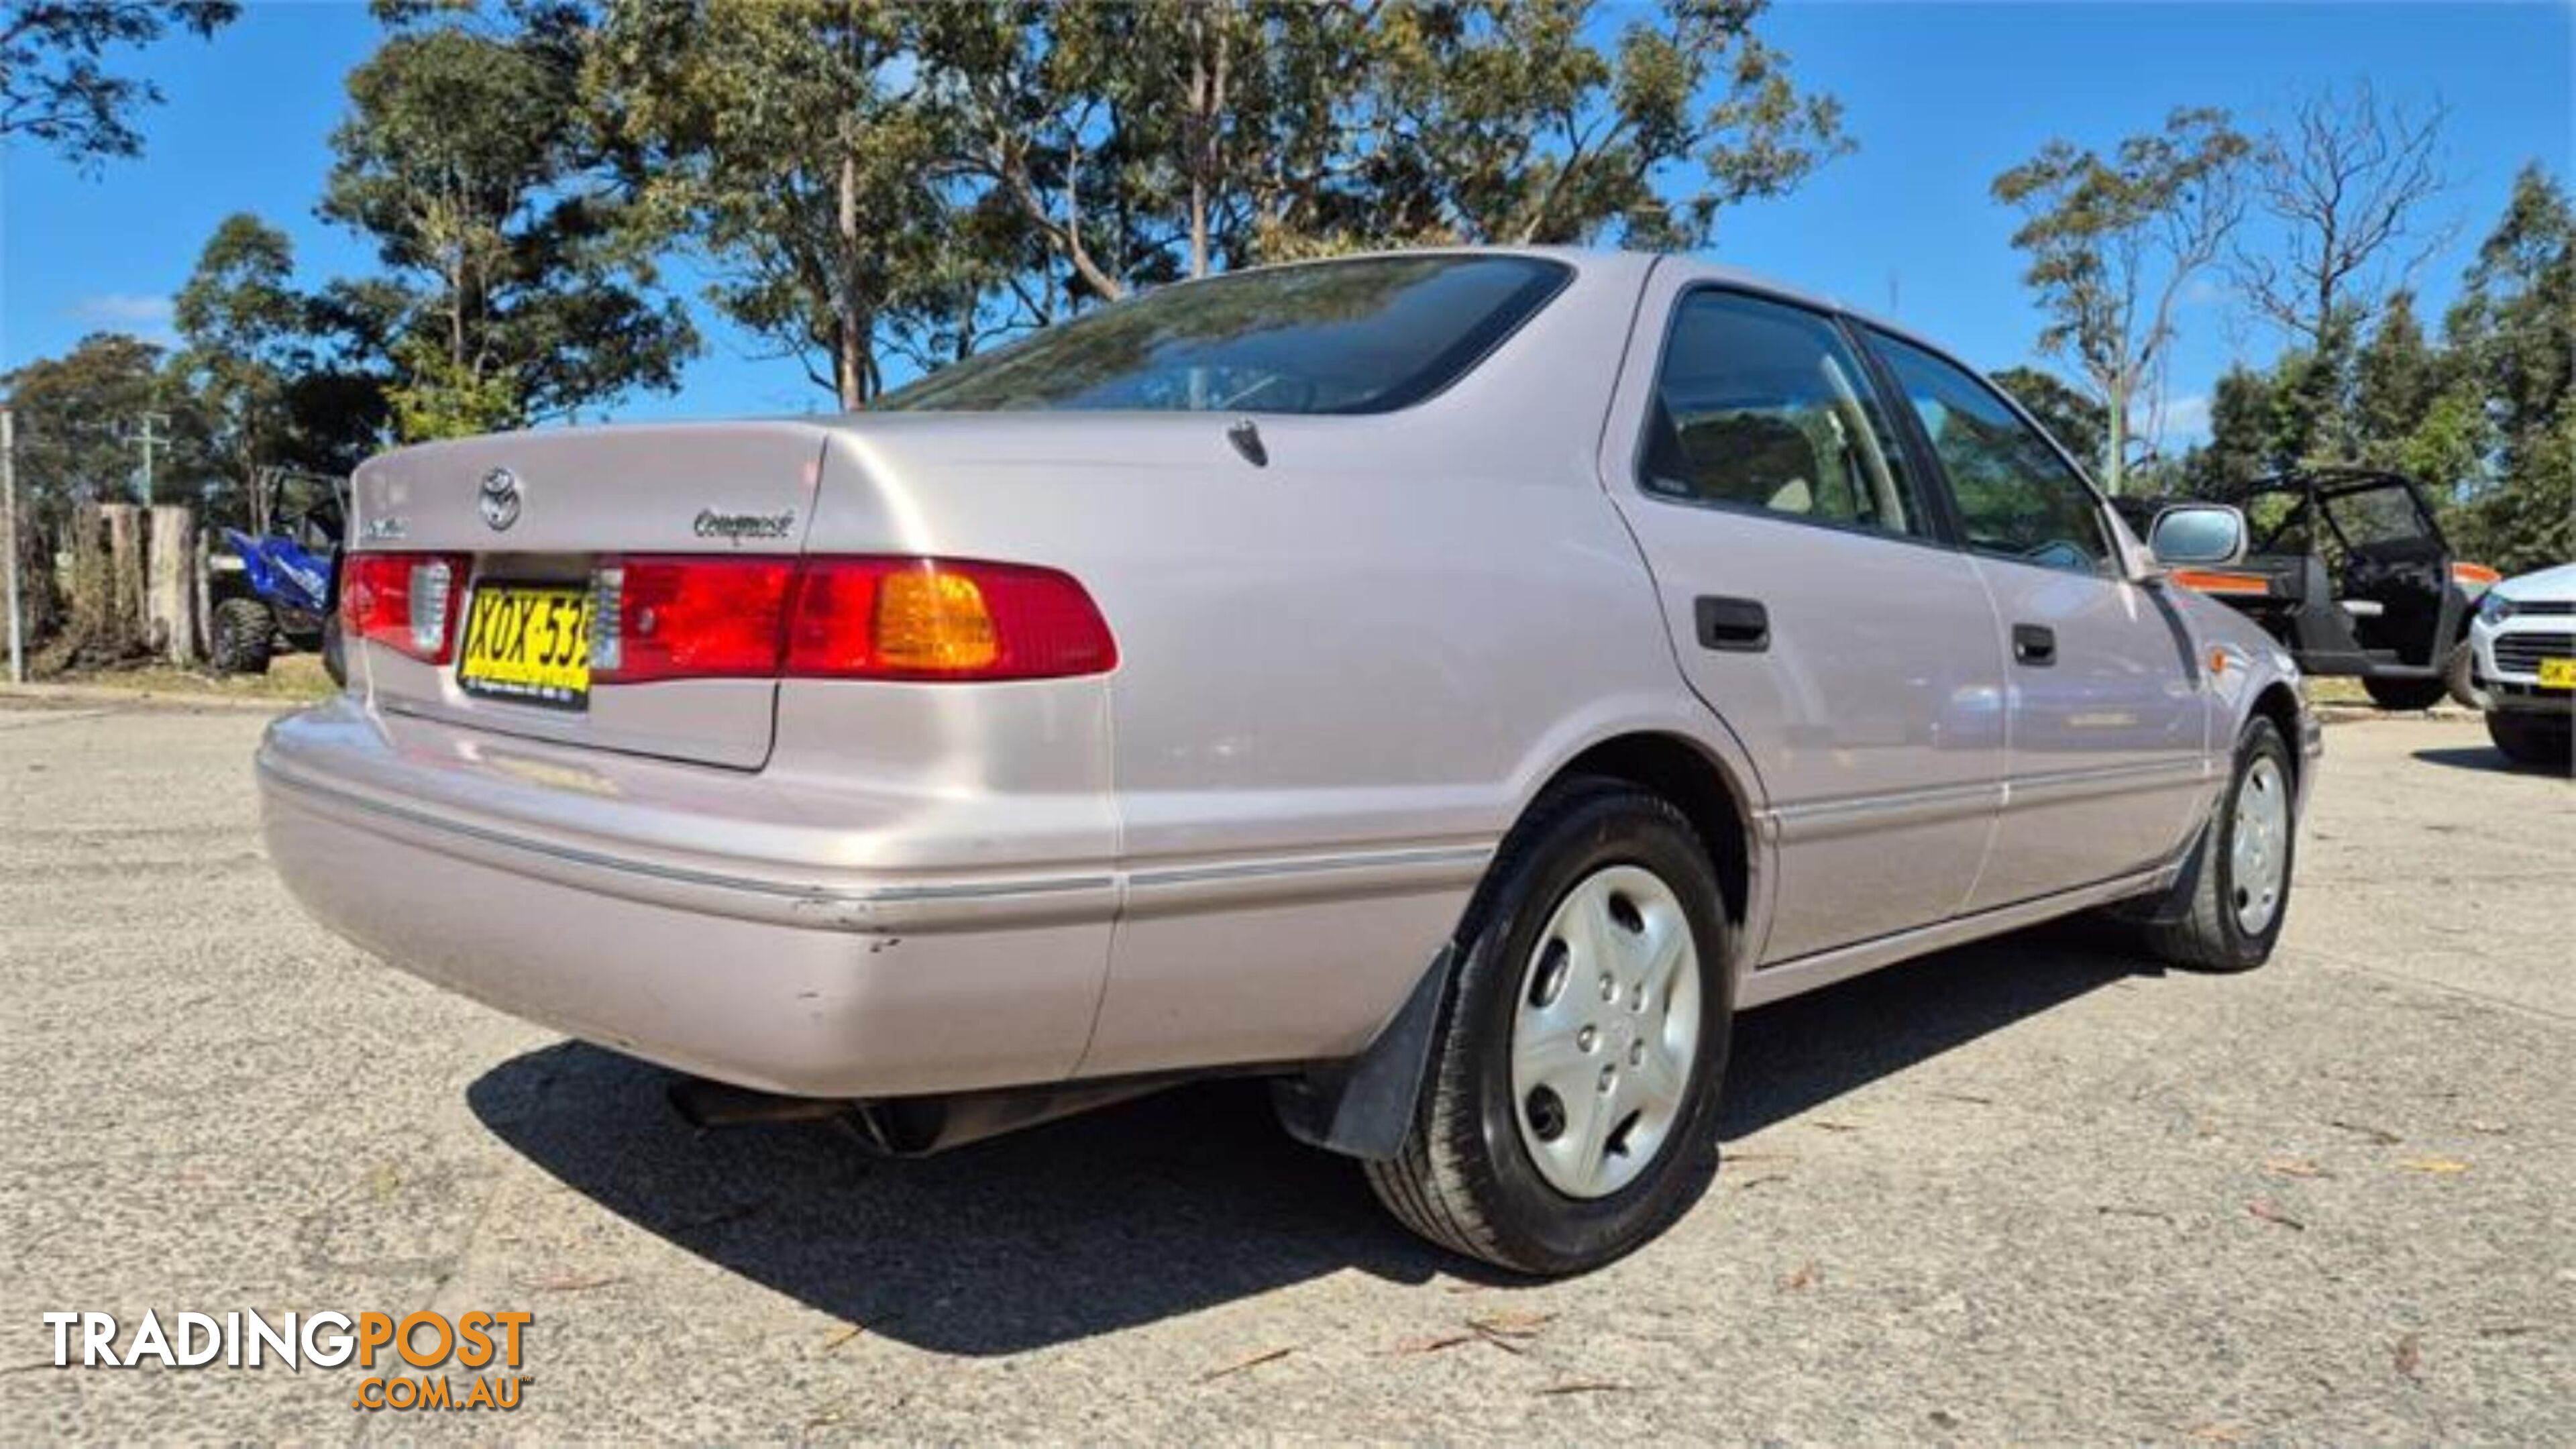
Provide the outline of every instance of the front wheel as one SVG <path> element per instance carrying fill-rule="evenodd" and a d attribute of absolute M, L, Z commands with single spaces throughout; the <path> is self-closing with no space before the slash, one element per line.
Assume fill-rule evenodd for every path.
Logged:
<path fill-rule="evenodd" d="M 2514 764 L 2541 767 L 2566 775 L 2576 768 L 2576 724 L 2564 717 L 2529 717 L 2491 710 L 2484 717 L 2493 744 Z"/>
<path fill-rule="evenodd" d="M 1731 937 L 1705 847 L 1671 803 L 1618 782 L 1582 781 L 1549 792 L 1506 842 L 1463 928 L 1461 957 L 1412 1129 L 1396 1159 L 1367 1165 L 1370 1184 L 1382 1202 L 1413 1231 L 1449 1249 L 1524 1273 L 1587 1272 L 1654 1238 L 1698 1198 L 1717 1168 L 1715 1109 L 1732 1025 Z"/>
<path fill-rule="evenodd" d="M 2174 964 L 2205 970 L 2242 972 L 2268 960 L 2286 918 L 2295 852 L 2294 767 L 2286 744 L 2273 722 L 2257 716 L 2241 732 L 2232 776 L 2205 831 L 2187 911 L 2180 919 L 2147 927 L 2148 944 L 2155 954 Z"/>

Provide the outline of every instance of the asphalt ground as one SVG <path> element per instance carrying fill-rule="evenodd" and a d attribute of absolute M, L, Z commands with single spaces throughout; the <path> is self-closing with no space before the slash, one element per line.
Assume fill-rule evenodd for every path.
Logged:
<path fill-rule="evenodd" d="M 2332 726 L 2279 956 L 2240 978 L 2158 971 L 2110 931 L 2071 923 L 1937 956 L 1742 1019 L 1725 1108 L 1726 1167 L 1706 1200 L 1659 1243 L 1600 1274 L 1543 1287 L 1497 1279 L 1415 1243 L 1380 1215 L 1349 1165 L 1288 1143 L 1255 1086 L 1195 1087 L 914 1164 L 872 1160 L 828 1123 L 692 1132 L 664 1107 L 665 1073 L 512 1021 L 376 965 L 299 916 L 261 857 L 248 761 L 263 716 L 86 699 L 0 702 L 0 1142 L 0 1423 L 9 1437 L 294 1439 L 881 1438 L 1100 1440 L 1717 1438 L 1810 1441 L 2576 1441 L 2575 786 L 2504 768 L 2473 720 L 2412 717 Z M 43 1310 L 112 1311 L 128 1337 L 145 1310 L 527 1310 L 522 1406 L 510 1414 L 353 1411 L 358 1369 L 55 1369 Z"/>

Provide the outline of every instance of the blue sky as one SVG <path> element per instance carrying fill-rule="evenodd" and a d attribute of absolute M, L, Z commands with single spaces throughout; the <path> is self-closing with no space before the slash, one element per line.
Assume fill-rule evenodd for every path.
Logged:
<path fill-rule="evenodd" d="M 2567 178 L 2576 110 L 2570 87 L 2576 9 L 2566 4 L 2364 3 L 2283 5 L 1859 3 L 1789 0 L 1763 21 L 1763 33 L 1793 57 L 1800 83 L 1837 94 L 1858 147 L 1783 200 L 1750 204 L 1724 217 L 1714 256 L 1909 322 L 1991 368 L 2030 360 L 2040 320 L 2019 283 L 2013 214 L 1986 198 L 1989 180 L 2055 134 L 2096 146 L 2156 125 L 2175 104 L 2225 106 L 2248 126 L 2277 120 L 2303 95 L 2367 80 L 2385 100 L 2451 107 L 2444 150 L 2457 186 L 2433 210 L 2460 223 L 2455 238 L 2418 275 L 2429 315 L 2446 305 L 2478 240 L 2500 213 L 2516 169 L 2535 158 Z M 169 102 L 146 116 L 148 154 L 88 179 L 42 151 L 12 149 L 0 200 L 0 364 L 58 353 L 94 329 L 167 337 L 167 301 L 222 216 L 246 208 L 289 229 L 307 283 L 373 266 L 365 245 L 312 215 L 329 159 L 326 138 L 344 110 L 343 78 L 380 37 L 361 4 L 254 0 L 243 19 L 211 42 L 169 41 L 146 57 Z M 609 415 L 651 417 L 810 410 L 826 403 L 793 361 L 759 357 L 760 347 L 701 310 L 709 344 L 677 397 L 635 396 Z M 2232 357 L 2269 358 L 2277 339 L 2228 319 L 2237 312 L 2212 284 L 2184 312 L 2172 375 L 2174 442 L 2192 434 L 2211 381 Z"/>

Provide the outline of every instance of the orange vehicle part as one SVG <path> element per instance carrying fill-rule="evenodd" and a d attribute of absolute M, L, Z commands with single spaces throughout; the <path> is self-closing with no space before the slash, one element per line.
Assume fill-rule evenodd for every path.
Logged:
<path fill-rule="evenodd" d="M 2178 585 L 2211 594 L 2265 596 L 2271 592 L 2271 580 L 2267 575 L 2208 569 L 2175 569 L 2169 576 Z"/>

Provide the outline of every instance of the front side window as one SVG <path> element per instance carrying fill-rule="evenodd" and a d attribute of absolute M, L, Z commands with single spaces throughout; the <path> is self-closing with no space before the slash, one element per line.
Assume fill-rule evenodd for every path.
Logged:
<path fill-rule="evenodd" d="M 2093 492 L 2039 432 L 2017 416 L 1995 391 L 1961 368 L 1899 340 L 1876 333 L 1874 341 L 1926 431 L 1956 499 L 1966 543 L 1979 552 L 2088 574 L 2111 572 L 2112 555 Z"/>
<path fill-rule="evenodd" d="M 1528 257 L 1429 254 L 1331 262 L 1254 271 L 1169 287 L 1040 331 L 1009 347 L 965 360 L 879 399 L 882 409 L 948 411 L 1115 410 L 1354 414 L 1393 411 L 1436 393 L 1464 375 L 1557 293 L 1571 273 L 1563 264 Z"/>
<path fill-rule="evenodd" d="M 1897 450 L 1859 362 L 1831 320 L 1802 308 L 1721 290 L 1687 294 L 1677 306 L 1658 378 L 1640 465 L 1640 484 L 1648 492 L 1680 501 L 1741 507 L 1901 535 L 1925 531 Z"/>

